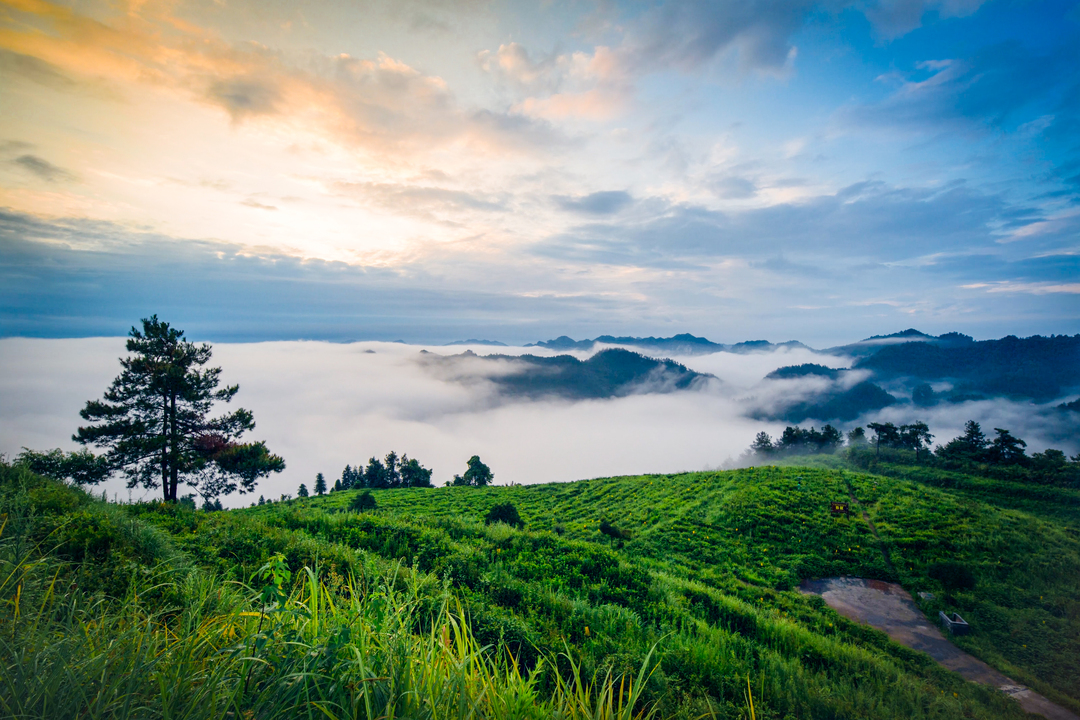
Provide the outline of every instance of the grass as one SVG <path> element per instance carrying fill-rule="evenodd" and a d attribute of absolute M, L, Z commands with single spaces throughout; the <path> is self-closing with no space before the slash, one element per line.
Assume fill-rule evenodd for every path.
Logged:
<path fill-rule="evenodd" d="M 237 511 L 205 513 L 157 504 L 117 506 L 8 466 L 0 466 L 0 509 L 9 520 L 0 538 L 4 583 L 0 586 L 4 714 L 16 717 L 459 717 L 994 718 L 1023 717 L 1018 705 L 993 690 L 973 685 L 869 628 L 852 623 L 793 588 L 802 577 L 854 574 L 902 581 L 910 589 L 934 588 L 926 569 L 947 550 L 976 565 L 976 591 L 940 599 L 979 623 L 966 648 L 997 666 L 1044 680 L 1039 689 L 1076 708 L 1075 589 L 1078 543 L 1063 525 L 907 481 L 829 469 L 754 468 L 735 472 L 617 478 L 530 487 L 375 491 L 378 512 L 348 512 L 352 491 Z M 853 490 L 873 519 L 897 566 L 893 572 L 861 515 L 833 517 L 827 502 L 848 497 Z M 1024 585 L 1026 572 L 1061 615 L 1040 646 L 1041 617 L 1034 594 L 1011 595 L 1005 588 Z M 522 530 L 482 522 L 490 507 L 512 501 L 527 526 Z M 980 560 L 979 552 L 1011 561 L 1007 572 Z M 1025 569 L 1022 558 L 1033 553 L 1049 564 Z"/>

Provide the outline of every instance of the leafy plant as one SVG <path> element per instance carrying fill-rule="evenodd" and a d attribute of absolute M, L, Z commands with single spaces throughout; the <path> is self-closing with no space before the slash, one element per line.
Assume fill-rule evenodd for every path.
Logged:
<path fill-rule="evenodd" d="M 375 498 L 370 491 L 364 491 L 355 495 L 349 503 L 349 509 L 355 512 L 363 513 L 373 511 L 378 508 L 378 504 Z"/>
<path fill-rule="evenodd" d="M 484 518 L 486 524 L 500 523 L 504 523 L 512 527 L 524 528 L 525 524 L 521 518 L 516 507 L 511 503 L 507 502 L 493 505 Z"/>

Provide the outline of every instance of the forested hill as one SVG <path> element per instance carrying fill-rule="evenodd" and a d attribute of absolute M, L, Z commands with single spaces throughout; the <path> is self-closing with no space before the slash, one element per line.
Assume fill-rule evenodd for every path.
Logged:
<path fill-rule="evenodd" d="M 882 379 L 906 377 L 922 380 L 954 380 L 958 391 L 1025 398 L 1041 401 L 1050 400 L 1080 385 L 1080 336 L 1035 336 L 1024 338 L 1009 336 L 998 340 L 972 341 L 964 343 L 912 342 L 883 346 L 872 355 L 857 362 L 855 368 L 871 370 Z"/>
<path fill-rule="evenodd" d="M 497 355 L 478 356 L 472 353 L 445 357 L 429 353 L 424 355 L 425 362 L 440 364 L 453 363 L 464 358 L 486 362 L 510 363 L 511 373 L 493 373 L 488 377 L 504 395 L 534 398 L 557 397 L 575 400 L 616 397 L 649 392 L 670 392 L 687 389 L 713 376 L 692 371 L 677 362 L 667 359 L 656 359 L 623 349 L 611 348 L 595 354 L 584 361 L 569 355 L 546 357 L 530 355 L 517 356 Z"/>

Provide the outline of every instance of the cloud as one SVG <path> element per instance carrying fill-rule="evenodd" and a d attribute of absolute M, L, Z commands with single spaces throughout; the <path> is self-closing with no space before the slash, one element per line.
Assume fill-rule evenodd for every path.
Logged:
<path fill-rule="evenodd" d="M 235 340 L 306 338 L 340 340 L 401 338 L 445 343 L 465 337 L 494 336 L 527 342 L 563 331 L 566 317 L 586 317 L 611 327 L 627 308 L 615 295 L 577 288 L 574 293 L 528 292 L 537 282 L 536 262 L 499 257 L 488 261 L 486 248 L 447 249 L 421 262 L 403 262 L 393 268 L 302 259 L 270 249 L 172 237 L 108 222 L 73 218 L 49 220 L 0 209 L 0 336 L 80 336 L 122 333 L 134 319 L 157 312 L 212 338 Z M 541 287 L 550 287 L 539 272 Z"/>
<path fill-rule="evenodd" d="M 686 331 L 730 343 L 765 334 L 825 345 L 838 344 L 842 333 L 880 334 L 884 327 L 916 327 L 936 334 L 956 330 L 989 338 L 1013 334 L 1080 332 L 1071 293 L 989 293 L 960 286 L 992 282 L 1074 284 L 1079 256 L 1060 250 L 1035 258 L 1036 247 L 1018 243 L 969 246 L 966 242 L 943 255 L 944 243 L 923 254 L 920 237 L 899 232 L 897 245 L 866 247 L 857 243 L 857 223 L 840 235 L 840 225 L 825 223 L 819 232 L 811 216 L 760 220 L 643 200 L 622 211 L 623 223 L 607 215 L 529 246 L 506 245 L 498 235 L 414 248 L 392 265 L 305 260 L 273 249 L 171 236 L 128 225 L 77 218 L 42 218 L 0 209 L 0 336 L 68 337 L 122 334 L 135 319 L 156 313 L 209 338 L 224 341 L 282 340 L 303 338 L 340 341 L 375 339 L 443 343 L 474 336 L 521 344 L 562 335 L 669 335 Z M 439 199 L 426 199 L 410 212 L 429 212 L 448 219 L 468 209 L 442 209 Z M 910 251 L 905 263 L 888 257 Z M 779 230 L 787 224 L 795 228 L 789 237 Z M 267 205 L 262 195 L 248 198 Z"/>
<path fill-rule="evenodd" d="M 872 0 L 868 2 L 858 4 L 873 25 L 876 32 L 884 39 L 891 40 L 904 35 L 922 26 L 923 19 L 928 12 L 935 12 L 940 19 L 964 17 L 974 14 L 987 0 Z"/>
<path fill-rule="evenodd" d="M 468 145 L 472 152 L 529 153 L 542 146 L 547 152 L 566 144 L 561 134 L 543 120 L 512 112 L 463 106 L 439 76 L 427 74 L 382 52 L 371 58 L 280 50 L 254 42 L 229 42 L 215 31 L 172 16 L 170 5 L 150 3 L 133 8 L 129 21 L 110 24 L 46 2 L 22 6 L 16 13 L 28 20 L 24 27 L 43 25 L 50 31 L 11 30 L 0 41 L 0 67 L 8 67 L 58 89 L 72 89 L 102 81 L 159 88 L 224 110 L 235 124 L 256 121 L 275 123 L 288 132 L 300 125 L 338 144 L 396 158 L 459 144 Z"/>
<path fill-rule="evenodd" d="M 27 154 L 18 157 L 10 162 L 31 173 L 39 178 L 49 182 L 65 181 L 74 180 L 75 176 L 71 173 L 35 155 Z"/>
<path fill-rule="evenodd" d="M 1071 194 L 1070 178 L 1080 161 L 1080 144 L 1076 139 L 1080 121 L 1080 46 L 1075 41 L 1035 50 L 1015 40 L 986 46 L 969 56 L 920 61 L 905 71 L 890 72 L 878 79 L 895 87 L 887 97 L 876 103 L 852 104 L 838 111 L 837 121 L 846 131 L 855 133 L 869 131 L 935 138 L 1009 136 L 1023 148 L 1037 149 L 1055 169 L 1051 172 L 1067 187 L 1066 194 Z"/>
<path fill-rule="evenodd" d="M 601 191 L 578 197 L 556 196 L 552 198 L 558 207 L 567 211 L 590 215 L 610 215 L 618 212 L 632 203 L 633 199 L 631 195 L 624 191 Z"/>
<path fill-rule="evenodd" d="M 718 2 L 696 0 L 691 2 L 661 4 L 644 13 L 631 27 L 627 40 L 619 49 L 622 61 L 633 73 L 654 72 L 671 68 L 683 71 L 693 71 L 723 55 L 733 54 L 743 70 L 782 71 L 796 55 L 790 39 L 816 4 L 807 0 L 778 0 L 762 3 L 747 3 L 730 0 Z"/>
<path fill-rule="evenodd" d="M 710 185 L 713 190 L 719 197 L 727 199 L 744 199 L 753 197 L 757 194 L 758 189 L 754 182 L 747 178 L 735 176 L 728 176 L 711 181 Z"/>
<path fill-rule="evenodd" d="M 609 120 L 626 108 L 633 93 L 633 80 L 616 53 L 606 46 L 595 46 L 591 52 L 556 53 L 534 60 L 520 43 L 512 42 L 500 46 L 496 52 L 483 51 L 478 54 L 479 65 L 497 82 L 508 86 L 523 98 L 511 107 L 515 113 L 532 117 L 559 120 L 578 118 L 598 121 Z"/>
<path fill-rule="evenodd" d="M 793 257 L 811 255 L 897 261 L 944 249 L 985 247 L 997 241 L 996 229 L 1004 222 L 1029 222 L 1039 216 L 1032 210 L 1008 204 L 1003 198 L 978 192 L 961 185 L 942 188 L 892 187 L 879 182 L 860 182 L 841 189 L 834 194 L 818 196 L 802 201 L 734 212 L 722 212 L 697 205 L 654 203 L 655 211 L 631 225 L 599 222 L 579 226 L 534 245 L 537 254 L 620 265 L 667 267 L 674 263 L 691 263 L 719 257 L 790 253 Z"/>
<path fill-rule="evenodd" d="M 1080 283 L 1022 283 L 1006 281 L 999 281 L 990 283 L 978 283 L 961 286 L 966 289 L 980 289 L 990 293 L 1021 293 L 1037 295 L 1054 294 L 1080 294 Z"/>
<path fill-rule="evenodd" d="M 792 388 L 790 383 L 765 383 L 761 378 L 775 367 L 809 361 L 836 363 L 836 359 L 801 350 L 745 355 L 727 353 L 676 359 L 697 371 L 716 373 L 723 381 L 692 391 L 661 395 L 639 395 L 600 401 L 490 403 L 490 386 L 433 374 L 420 360 L 422 346 L 381 343 L 276 342 L 249 344 L 215 343 L 211 365 L 223 367 L 222 382 L 241 386 L 234 404 L 251 409 L 258 424 L 250 437 L 263 440 L 286 460 L 288 470 L 261 482 L 255 497 L 293 493 L 301 482 L 309 485 L 318 471 L 333 480 L 347 463 L 355 465 L 393 450 L 414 457 L 435 471 L 433 479 L 439 485 L 462 471 L 468 457 L 477 453 L 493 468 L 497 483 L 557 482 L 590 477 L 714 468 L 743 453 L 760 429 L 779 436 L 784 424 L 745 418 L 746 408 L 765 399 L 765 394 Z M 56 447 L 75 449 L 69 437 L 80 422 L 78 411 L 86 400 L 98 398 L 121 369 L 117 359 L 124 354 L 122 336 L 73 340 L 0 339 L 0 407 L 0 451 L 12 457 L 24 446 L 40 450 Z M 1039 451 L 1049 443 L 1075 453 L 1076 445 L 1057 441 L 1052 417 L 1033 412 L 1029 405 L 998 400 L 927 409 L 908 406 L 888 408 L 874 418 L 897 423 L 925 419 L 940 442 L 960 433 L 966 419 L 981 421 L 984 427 L 1006 427 L 1029 442 L 1029 451 Z M 106 489 L 127 498 L 121 480 L 111 480 Z M 232 496 L 229 505 L 249 504 L 253 496 Z M 500 353 L 521 353 L 524 348 L 499 348 Z M 156 496 L 136 489 L 132 498 Z M 181 325 L 196 342 L 204 338 Z"/>
<path fill-rule="evenodd" d="M 427 185 L 400 183 L 369 183 L 340 182 L 330 185 L 333 191 L 368 205 L 381 208 L 397 214 L 438 221 L 445 221 L 458 216 L 475 212 L 492 213 L 502 213 L 509 210 L 510 198 L 508 194 L 487 194 Z"/>
<path fill-rule="evenodd" d="M 76 89 L 81 85 L 74 80 L 54 65 L 36 57 L 0 48 L 0 68 L 5 74 L 18 75 L 44 86 L 63 91 L 70 91 Z"/>
<path fill-rule="evenodd" d="M 235 122 L 251 116 L 277 113 L 281 98 L 279 90 L 268 82 L 249 78 L 226 78 L 212 81 L 207 91 L 207 99 L 220 105 L 228 111 Z"/>

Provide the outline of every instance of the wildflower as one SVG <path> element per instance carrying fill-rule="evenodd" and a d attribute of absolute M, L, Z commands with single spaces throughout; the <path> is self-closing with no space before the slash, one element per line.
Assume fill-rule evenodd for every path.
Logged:
<path fill-rule="evenodd" d="M 585 633 L 586 637 L 590 636 L 590 630 L 589 626 L 586 625 L 584 629 Z"/>

